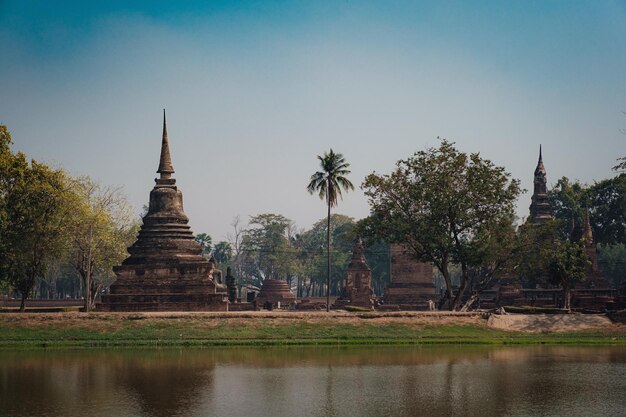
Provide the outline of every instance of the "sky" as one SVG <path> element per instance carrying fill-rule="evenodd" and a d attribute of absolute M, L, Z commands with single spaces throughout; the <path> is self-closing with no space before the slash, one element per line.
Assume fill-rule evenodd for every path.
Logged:
<path fill-rule="evenodd" d="M 0 122 L 11 130 L 15 150 L 76 175 L 87 175 L 108 186 L 122 186 L 138 215 L 147 201 L 158 168 L 162 125 L 162 108 L 166 108 L 172 160 L 193 231 L 209 233 L 215 241 L 226 239 L 238 214 L 244 223 L 254 214 L 281 213 L 305 229 L 326 215 L 325 203 L 305 191 L 309 178 L 319 168 L 316 156 L 331 148 L 347 158 L 356 190 L 345 195 L 336 212 L 359 219 L 368 215 L 369 207 L 360 186 L 367 173 L 390 173 L 396 161 L 439 143 L 437 137 L 447 138 L 464 152 L 478 152 L 520 179 L 524 188 L 532 191 L 532 177 L 541 143 L 550 186 L 563 176 L 589 183 L 611 177 L 616 158 L 626 154 L 626 90 L 626 1 L 298 1 L 184 2 L 162 1 L 0 1 Z M 519 197 L 518 216 L 528 216 L 529 192 Z"/>

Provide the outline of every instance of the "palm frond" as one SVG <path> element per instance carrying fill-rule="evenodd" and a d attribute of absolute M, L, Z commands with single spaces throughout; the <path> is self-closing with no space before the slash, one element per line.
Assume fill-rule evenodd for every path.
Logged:
<path fill-rule="evenodd" d="M 331 149 L 329 151 L 317 156 L 322 170 L 317 172 L 311 176 L 310 181 L 307 187 L 308 192 L 312 194 L 317 192 L 322 200 L 325 198 L 332 207 L 337 205 L 338 198 L 342 198 L 342 191 L 349 191 L 354 190 L 354 185 L 345 177 L 352 172 L 348 168 L 350 165 L 341 153 L 336 153 Z"/>

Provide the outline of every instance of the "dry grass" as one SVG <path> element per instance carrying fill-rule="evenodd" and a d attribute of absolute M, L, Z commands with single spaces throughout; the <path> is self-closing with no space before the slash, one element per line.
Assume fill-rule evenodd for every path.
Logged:
<path fill-rule="evenodd" d="M 579 332 L 573 327 L 568 334 L 547 333 L 539 336 L 530 336 L 529 332 L 489 328 L 485 315 L 475 313 L 423 312 L 381 312 L 351 313 L 343 311 L 323 312 L 275 312 L 169 312 L 147 313 L 44 313 L 28 314 L 12 313 L 0 314 L 0 346 L 32 346 L 67 345 L 90 346 L 115 345 L 132 346 L 136 345 L 241 344 L 330 344 L 467 343 L 476 344 L 509 343 L 626 343 L 626 326 L 609 324 Z"/>
<path fill-rule="evenodd" d="M 296 312 L 256 311 L 254 312 L 152 312 L 130 313 L 81 313 L 77 312 L 59 313 L 10 313 L 0 314 L 0 326 L 5 325 L 42 329 L 51 327 L 66 328 L 87 327 L 92 330 L 108 331 L 120 329 L 134 323 L 143 325 L 151 323 L 155 324 L 167 322 L 174 323 L 181 322 L 207 329 L 214 328 L 222 323 L 232 326 L 250 325 L 251 321 L 267 326 L 281 326 L 296 322 L 308 325 L 317 325 L 342 324 L 358 326 L 363 324 L 384 326 L 396 324 L 406 325 L 416 329 L 427 326 L 465 325 L 486 326 L 486 322 L 479 313 L 424 312 L 395 312 L 349 313 L 344 311 L 320 312 Z"/>

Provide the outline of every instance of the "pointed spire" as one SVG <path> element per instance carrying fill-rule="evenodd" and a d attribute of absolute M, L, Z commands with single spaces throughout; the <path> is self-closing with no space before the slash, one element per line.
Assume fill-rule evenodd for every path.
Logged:
<path fill-rule="evenodd" d="M 570 227 L 569 235 L 571 240 L 574 240 L 575 238 L 576 223 L 575 222 L 574 215 L 572 214 L 571 222 Z"/>
<path fill-rule="evenodd" d="M 593 242 L 593 235 L 590 223 L 590 219 L 588 207 L 586 207 L 585 210 L 585 222 L 582 237 L 587 243 L 589 243 Z"/>
<path fill-rule="evenodd" d="M 365 262 L 363 242 L 360 235 L 355 243 L 355 245 L 353 251 L 352 259 L 354 260 L 358 260 L 364 262 Z"/>
<path fill-rule="evenodd" d="M 163 128 L 162 143 L 160 159 L 159 167 L 157 173 L 161 174 L 161 179 L 167 179 L 171 177 L 171 174 L 175 172 L 173 166 L 170 153 L 166 122 L 166 118 L 165 109 L 163 111 Z"/>
<path fill-rule="evenodd" d="M 537 165 L 535 172 L 535 175 L 539 174 L 537 173 L 541 173 L 545 174 L 545 169 L 542 158 L 542 146 L 540 143 L 540 148 L 539 157 Z"/>

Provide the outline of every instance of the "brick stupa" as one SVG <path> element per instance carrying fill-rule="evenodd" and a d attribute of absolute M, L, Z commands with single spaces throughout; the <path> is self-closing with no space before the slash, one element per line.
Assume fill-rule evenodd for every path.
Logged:
<path fill-rule="evenodd" d="M 534 174 L 534 187 L 533 194 L 531 198 L 530 213 L 529 221 L 533 224 L 544 224 L 553 219 L 552 211 L 548 200 L 546 171 L 542 159 L 542 150 L 540 145 L 539 159 Z"/>
<path fill-rule="evenodd" d="M 148 212 L 143 218 L 143 222 L 136 241 L 128 250 L 130 256 L 120 265 L 113 268 L 118 279 L 111 285 L 109 294 L 103 296 L 100 309 L 104 311 L 223 311 L 228 309 L 227 293 L 217 291 L 213 278 L 213 264 L 203 257 L 201 245 L 196 242 L 183 209 L 182 192 L 176 187 L 176 181 L 172 176 L 174 170 L 170 154 L 165 115 L 164 111 L 162 145 L 158 172 L 161 176 L 155 180 L 156 184 L 151 192 Z"/>
<path fill-rule="evenodd" d="M 258 295 L 256 299 L 257 307 L 260 308 L 272 308 L 280 306 L 283 307 L 288 307 L 295 303 L 295 296 L 291 291 L 288 283 L 285 281 L 277 279 L 265 279 Z"/>
<path fill-rule="evenodd" d="M 391 282 L 386 286 L 384 297 L 384 303 L 389 306 L 396 306 L 401 310 L 427 310 L 431 307 L 429 301 L 433 301 L 439 298 L 436 292 L 436 288 L 433 282 L 433 269 L 432 264 L 423 262 L 417 262 L 404 245 L 398 244 L 391 244 L 390 249 L 391 266 L 390 264 Z"/>
<path fill-rule="evenodd" d="M 351 306 L 355 306 L 367 308 L 373 308 L 374 303 L 372 285 L 372 272 L 366 262 L 362 240 L 359 238 L 355 244 L 351 260 L 346 271 L 346 275 L 344 283 L 344 287 L 341 297 L 336 300 L 335 306 L 340 307 Z"/>
<path fill-rule="evenodd" d="M 586 207 L 585 213 L 583 233 L 581 239 L 584 242 L 585 250 L 590 262 L 586 270 L 587 278 L 586 282 L 584 282 L 588 287 L 595 288 L 610 288 L 611 286 L 600 269 L 598 263 L 597 245 L 593 238 L 593 234 L 590 222 L 589 210 Z M 577 285 L 577 287 L 581 287 L 581 285 Z"/>

